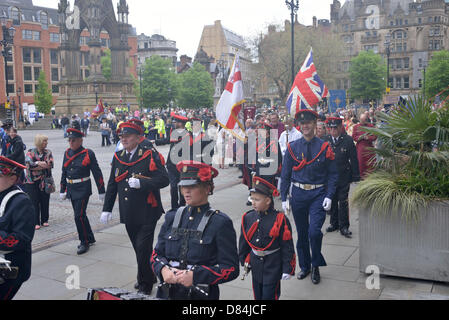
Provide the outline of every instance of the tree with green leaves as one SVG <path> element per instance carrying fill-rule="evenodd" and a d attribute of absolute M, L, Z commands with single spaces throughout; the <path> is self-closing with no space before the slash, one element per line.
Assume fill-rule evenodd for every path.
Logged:
<path fill-rule="evenodd" d="M 179 79 L 179 91 L 177 97 L 178 105 L 185 108 L 200 108 L 204 107 L 209 108 L 213 108 L 213 99 L 214 89 L 213 80 L 210 74 L 206 70 L 204 66 L 197 62 L 195 62 L 192 68 L 185 72 L 178 75 Z"/>
<path fill-rule="evenodd" d="M 53 104 L 53 101 L 52 92 L 46 80 L 45 73 L 41 70 L 38 80 L 38 87 L 34 96 L 34 102 L 37 107 L 37 111 L 40 113 L 48 114 L 51 112 L 51 108 Z"/>
<path fill-rule="evenodd" d="M 381 56 L 371 51 L 361 51 L 358 56 L 351 59 L 350 70 L 349 68 L 351 83 L 351 87 L 349 91 L 351 98 L 355 99 L 359 99 L 367 101 L 380 99 L 385 91 L 386 85 L 386 65 Z"/>
<path fill-rule="evenodd" d="M 170 102 L 177 93 L 177 87 L 176 74 L 174 69 L 172 60 L 166 59 L 159 56 L 153 56 L 145 62 L 142 72 L 142 95 L 144 107 L 155 108 L 168 106 Z"/>
<path fill-rule="evenodd" d="M 104 76 L 108 82 L 109 81 L 111 80 L 112 72 L 112 66 L 111 51 L 110 49 L 106 49 L 103 51 L 104 55 L 103 55 L 100 60 L 103 77 Z"/>
<path fill-rule="evenodd" d="M 425 89 L 425 96 L 428 98 L 432 98 L 445 89 L 449 86 L 449 50 L 443 50 L 434 53 L 432 58 L 429 63 L 425 77 L 426 86 Z M 440 98 L 442 102 L 449 94 L 449 90 L 440 95 L 442 96 Z"/>

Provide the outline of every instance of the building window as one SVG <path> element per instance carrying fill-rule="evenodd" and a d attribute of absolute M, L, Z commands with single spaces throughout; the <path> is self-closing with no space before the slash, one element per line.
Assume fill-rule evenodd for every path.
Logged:
<path fill-rule="evenodd" d="M 27 48 L 23 48 L 23 62 L 26 63 L 31 63 L 31 49 Z"/>
<path fill-rule="evenodd" d="M 18 8 L 16 7 L 10 7 L 8 11 L 9 11 L 9 18 L 13 20 L 13 25 L 20 25 L 20 12 Z"/>
<path fill-rule="evenodd" d="M 27 81 L 32 81 L 32 68 L 30 67 L 24 67 L 24 80 Z"/>
<path fill-rule="evenodd" d="M 404 58 L 404 69 L 409 69 L 409 58 Z"/>
<path fill-rule="evenodd" d="M 402 82 L 401 84 L 402 78 L 400 77 L 395 77 L 395 88 L 397 89 L 401 89 L 402 87 Z"/>
<path fill-rule="evenodd" d="M 52 85 L 52 93 L 59 93 L 59 86 L 57 85 Z"/>
<path fill-rule="evenodd" d="M 27 93 L 33 93 L 33 85 L 31 84 L 25 84 L 24 87 L 24 92 Z"/>
<path fill-rule="evenodd" d="M 422 79 L 419 79 L 418 83 L 418 87 L 421 88 L 422 88 Z"/>
<path fill-rule="evenodd" d="M 419 67 L 420 68 L 422 68 L 423 64 L 422 65 L 423 61 L 420 57 L 418 61 Z"/>
<path fill-rule="evenodd" d="M 25 40 L 33 40 L 33 34 L 32 30 L 22 30 L 22 39 Z"/>
<path fill-rule="evenodd" d="M 9 94 L 14 93 L 15 93 L 15 84 L 8 84 L 8 92 Z"/>
<path fill-rule="evenodd" d="M 51 71 L 51 80 L 54 81 L 59 81 L 59 69 L 57 68 L 52 68 Z"/>
<path fill-rule="evenodd" d="M 405 85 L 403 85 L 404 89 L 409 89 L 409 76 L 404 76 L 403 80 L 403 84 Z"/>
<path fill-rule="evenodd" d="M 402 59 L 396 59 L 397 67 L 397 69 L 402 69 Z"/>
<path fill-rule="evenodd" d="M 50 60 L 51 64 L 53 64 L 57 65 L 58 63 L 58 51 L 56 50 L 50 50 Z"/>
<path fill-rule="evenodd" d="M 422 19 L 420 16 L 418 19 L 418 24 L 422 24 Z"/>
<path fill-rule="evenodd" d="M 41 40 L 41 32 L 39 31 L 33 31 L 33 40 Z"/>
<path fill-rule="evenodd" d="M 50 33 L 50 42 L 55 43 L 60 43 L 60 34 L 56 33 Z"/>
<path fill-rule="evenodd" d="M 38 64 L 42 63 L 41 50 L 42 49 L 33 49 L 33 62 L 36 63 L 40 63 Z"/>
<path fill-rule="evenodd" d="M 48 16 L 47 12 L 43 11 L 40 11 L 39 18 L 40 23 L 41 23 L 43 31 L 48 29 Z"/>
<path fill-rule="evenodd" d="M 7 79 L 13 81 L 14 81 L 14 73 L 13 66 L 7 66 Z"/>
<path fill-rule="evenodd" d="M 41 69 L 40 67 L 34 67 L 34 80 L 37 81 L 38 81 L 40 75 Z"/>

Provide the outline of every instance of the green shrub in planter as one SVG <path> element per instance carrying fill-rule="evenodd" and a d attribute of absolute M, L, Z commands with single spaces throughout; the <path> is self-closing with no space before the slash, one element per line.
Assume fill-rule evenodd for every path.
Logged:
<path fill-rule="evenodd" d="M 449 199 L 449 111 L 447 106 L 437 111 L 432 111 L 432 104 L 420 97 L 416 97 L 405 106 L 401 106 L 388 114 L 382 113 L 378 114 L 380 126 L 376 128 L 366 128 L 366 131 L 377 136 L 379 141 L 378 147 L 374 149 L 380 159 L 376 164 L 376 170 L 358 185 L 355 189 L 351 199 L 354 205 L 360 208 L 370 208 L 372 212 L 382 212 L 394 214 L 401 213 L 402 218 L 407 221 L 418 220 L 431 201 L 440 201 Z"/>

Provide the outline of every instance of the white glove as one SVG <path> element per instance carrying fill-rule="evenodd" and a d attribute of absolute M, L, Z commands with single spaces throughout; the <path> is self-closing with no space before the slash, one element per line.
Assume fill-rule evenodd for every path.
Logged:
<path fill-rule="evenodd" d="M 106 224 L 112 220 L 112 213 L 110 212 L 102 212 L 101 217 L 100 219 L 101 223 Z"/>
<path fill-rule="evenodd" d="M 128 183 L 130 187 L 131 188 L 136 189 L 140 189 L 141 185 L 140 187 L 140 180 L 135 178 L 130 178 L 128 182 Z"/>
<path fill-rule="evenodd" d="M 291 276 L 289 274 L 283 273 L 282 276 L 282 280 L 290 280 Z"/>
<path fill-rule="evenodd" d="M 332 204 L 332 200 L 328 198 L 325 198 L 324 202 L 323 203 L 323 207 L 325 211 L 330 211 L 331 209 Z"/>
<path fill-rule="evenodd" d="M 67 193 L 60 193 L 60 200 L 63 201 L 67 199 Z"/>
<path fill-rule="evenodd" d="M 103 202 L 105 199 L 105 194 L 99 194 L 99 200 Z"/>
<path fill-rule="evenodd" d="M 290 205 L 288 200 L 284 202 L 282 202 L 282 208 L 285 214 L 286 212 L 286 215 L 289 211 Z"/>

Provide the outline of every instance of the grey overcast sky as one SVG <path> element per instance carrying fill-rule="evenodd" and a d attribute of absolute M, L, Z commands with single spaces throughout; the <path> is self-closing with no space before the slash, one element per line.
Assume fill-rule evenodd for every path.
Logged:
<path fill-rule="evenodd" d="M 194 0 L 190 1 L 180 0 L 128 0 L 130 13 L 129 21 L 136 29 L 138 34 L 144 33 L 150 35 L 157 33 L 177 42 L 178 57 L 184 54 L 193 57 L 196 53 L 204 25 L 213 25 L 215 20 L 221 20 L 224 27 L 246 38 L 252 38 L 262 32 L 266 32 L 268 24 L 273 23 L 280 24 L 286 19 L 290 19 L 290 12 L 287 7 L 284 0 Z M 330 5 L 334 0 L 299 0 L 298 20 L 301 24 L 312 25 L 312 17 L 315 16 L 319 19 L 330 19 Z M 33 0 L 34 5 L 57 8 L 59 0 Z M 112 0 L 114 4 L 114 10 L 119 0 Z M 70 0 L 72 7 L 75 0 Z M 341 0 L 342 4 L 346 1 Z"/>

